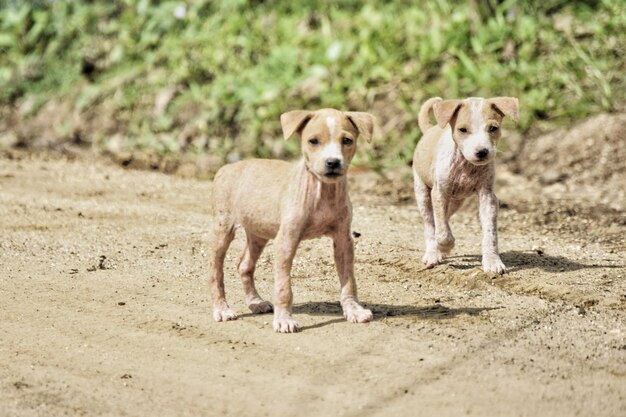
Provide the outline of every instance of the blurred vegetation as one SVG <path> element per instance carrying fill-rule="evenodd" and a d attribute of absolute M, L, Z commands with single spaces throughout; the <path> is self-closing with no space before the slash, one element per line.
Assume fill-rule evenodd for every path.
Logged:
<path fill-rule="evenodd" d="M 362 146 L 357 163 L 378 169 L 408 161 L 420 136 L 416 120 L 420 104 L 430 96 L 452 97 L 509 95 L 519 97 L 522 107 L 521 132 L 568 123 L 594 113 L 621 109 L 626 95 L 626 1 L 498 1 L 494 0 L 413 2 L 408 0 L 379 1 L 329 0 L 274 1 L 244 0 L 215 1 L 209 0 L 169 1 L 131 0 L 95 1 L 81 0 L 0 0 L 0 131 L 18 130 L 17 144 L 27 145 L 43 139 L 51 143 L 75 142 L 110 152 L 143 149 L 163 154 L 176 153 L 211 155 L 221 162 L 252 156 L 289 157 L 298 152 L 298 143 L 281 140 L 279 114 L 292 109 L 325 107 L 369 111 L 377 116 L 381 134 L 372 146 Z"/>

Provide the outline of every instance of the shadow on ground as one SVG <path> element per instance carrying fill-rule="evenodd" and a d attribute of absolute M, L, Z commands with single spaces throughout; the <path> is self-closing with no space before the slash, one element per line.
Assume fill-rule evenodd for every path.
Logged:
<path fill-rule="evenodd" d="M 586 269 L 623 268 L 623 265 L 584 264 L 561 256 L 552 256 L 545 254 L 539 254 L 534 251 L 510 251 L 500 254 L 502 261 L 510 272 L 530 269 L 539 268 L 546 272 L 568 272 Z M 481 255 L 465 255 L 450 257 L 449 265 L 458 269 L 471 269 L 480 265 L 481 259 Z M 471 263 L 472 264 L 460 264 L 459 261 Z"/>
<path fill-rule="evenodd" d="M 372 311 L 374 315 L 374 321 L 380 320 L 389 317 L 411 317 L 423 319 L 450 319 L 462 314 L 466 314 L 472 316 L 477 316 L 482 312 L 497 309 L 503 307 L 472 307 L 450 308 L 440 304 L 425 306 L 400 305 L 363 303 L 364 306 Z M 335 315 L 341 317 L 313 325 L 301 328 L 301 331 L 322 327 L 328 325 L 345 321 L 343 318 L 343 312 L 339 302 L 308 302 L 306 303 L 294 305 L 293 314 L 324 315 L 322 316 Z"/>

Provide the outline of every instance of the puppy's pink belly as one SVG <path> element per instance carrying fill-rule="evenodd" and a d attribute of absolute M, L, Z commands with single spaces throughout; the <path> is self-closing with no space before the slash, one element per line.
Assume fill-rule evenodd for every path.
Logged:
<path fill-rule="evenodd" d="M 275 238 L 278 231 L 279 226 L 272 224 L 255 223 L 249 222 L 243 222 L 238 225 L 244 228 L 246 232 L 257 237 L 269 240 Z"/>
<path fill-rule="evenodd" d="M 320 237 L 332 235 L 336 228 L 334 225 L 324 225 L 322 226 L 315 226 L 309 227 L 303 232 L 302 240 L 306 240 L 320 238 Z"/>
<path fill-rule="evenodd" d="M 260 238 L 269 240 L 275 238 L 279 229 L 279 225 L 270 224 L 248 223 L 239 223 L 235 226 L 242 227 L 247 233 Z M 335 229 L 332 227 L 323 227 L 317 228 L 309 228 L 305 230 L 301 237 L 301 240 L 307 240 L 319 238 L 325 236 L 331 235 Z"/>
<path fill-rule="evenodd" d="M 478 187 L 476 186 L 468 186 L 470 187 L 462 186 L 448 186 L 445 190 L 449 197 L 455 200 L 463 200 L 471 196 L 476 194 Z"/>
<path fill-rule="evenodd" d="M 476 194 L 476 190 L 474 189 L 464 189 L 462 190 L 452 190 L 449 195 L 451 199 L 456 200 L 464 200 Z"/>

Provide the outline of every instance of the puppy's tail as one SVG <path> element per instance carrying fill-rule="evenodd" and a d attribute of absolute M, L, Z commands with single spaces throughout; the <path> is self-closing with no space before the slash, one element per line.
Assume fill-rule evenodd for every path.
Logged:
<path fill-rule="evenodd" d="M 422 132 L 425 133 L 428 129 L 432 127 L 430 120 L 430 111 L 434 104 L 442 100 L 440 97 L 434 97 L 429 99 L 421 106 L 418 117 L 418 124 Z"/>

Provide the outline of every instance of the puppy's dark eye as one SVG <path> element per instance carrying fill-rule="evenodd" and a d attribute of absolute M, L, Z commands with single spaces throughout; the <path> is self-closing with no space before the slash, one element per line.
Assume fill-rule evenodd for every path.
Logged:
<path fill-rule="evenodd" d="M 308 140 L 309 144 L 313 145 L 314 146 L 318 145 L 319 144 L 319 140 L 316 138 L 312 138 Z"/>
<path fill-rule="evenodd" d="M 465 127 L 461 127 L 460 129 L 459 127 L 459 131 L 463 133 L 467 133 L 467 129 Z"/>
<path fill-rule="evenodd" d="M 347 146 L 352 144 L 353 142 L 353 140 L 351 138 L 347 137 L 343 137 L 342 141 L 343 145 L 345 145 Z"/>
<path fill-rule="evenodd" d="M 492 133 L 497 131 L 498 130 L 498 126 L 494 125 L 491 125 L 489 128 L 489 132 Z"/>

